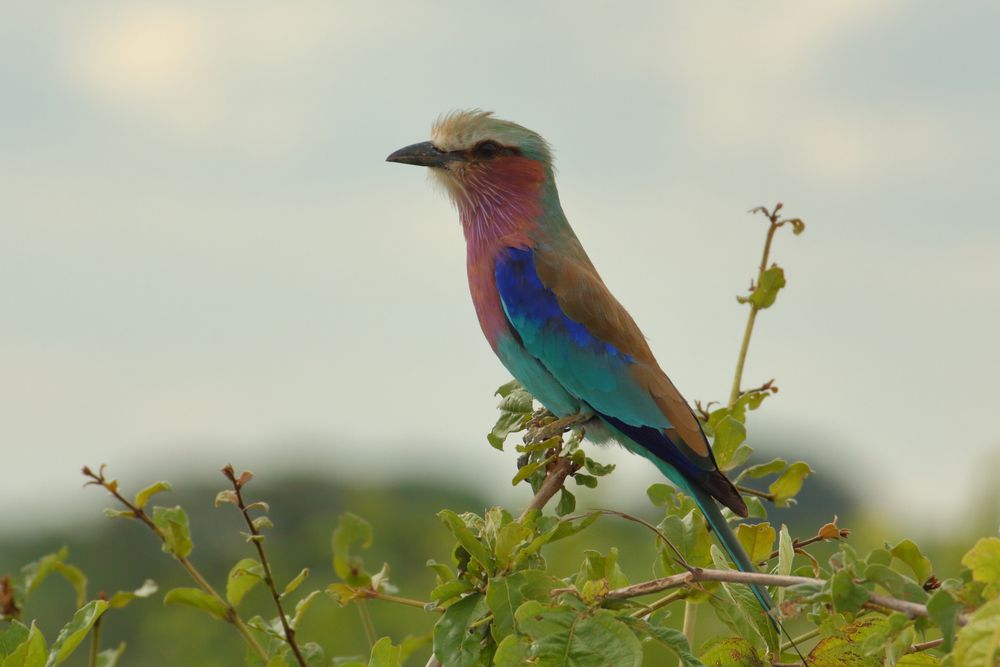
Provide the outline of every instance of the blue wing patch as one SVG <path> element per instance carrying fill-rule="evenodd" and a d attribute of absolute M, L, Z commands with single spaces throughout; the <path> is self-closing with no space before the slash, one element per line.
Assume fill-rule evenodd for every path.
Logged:
<path fill-rule="evenodd" d="M 672 427 L 646 389 L 638 384 L 628 370 L 635 360 L 611 344 L 596 337 L 582 324 L 571 319 L 562 310 L 555 294 L 543 284 L 537 273 L 531 249 L 509 248 L 498 258 L 495 268 L 496 284 L 506 316 L 527 351 L 541 362 L 556 379 L 570 394 L 587 403 L 597 412 L 611 416 L 626 425 L 661 429 Z"/>

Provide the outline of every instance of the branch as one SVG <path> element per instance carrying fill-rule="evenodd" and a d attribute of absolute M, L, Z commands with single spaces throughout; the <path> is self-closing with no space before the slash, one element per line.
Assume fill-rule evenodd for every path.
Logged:
<path fill-rule="evenodd" d="M 533 510 L 541 510 L 562 487 L 567 477 L 575 471 L 573 463 L 567 458 L 557 457 L 547 472 L 546 477 L 538 491 L 530 503 L 525 509 L 519 519 L 523 521 L 529 512 Z"/>
<path fill-rule="evenodd" d="M 263 537 L 260 532 L 255 521 L 249 515 L 249 508 L 244 501 L 242 494 L 242 488 L 253 476 L 248 470 L 237 477 L 231 464 L 225 466 L 222 470 L 223 475 L 231 482 L 235 495 L 236 503 L 252 536 L 250 540 L 254 545 L 258 554 L 265 575 L 264 580 L 270 592 L 278 613 L 284 632 L 286 641 L 290 647 L 300 667 L 307 667 L 307 663 L 295 640 L 295 629 L 289 624 L 281 602 L 281 596 L 276 588 L 269 563 L 263 547 Z"/>
<path fill-rule="evenodd" d="M 778 575 L 730 570 L 696 569 L 691 571 L 612 590 L 606 595 L 606 599 L 625 599 L 650 594 L 699 582 L 709 581 L 786 587 L 804 584 L 822 584 L 827 583 L 822 579 L 788 575 Z M 905 613 L 911 617 L 928 617 L 926 605 L 869 592 L 865 607 L 889 609 Z M 968 617 L 961 613 L 956 620 L 961 625 L 968 623 Z M 552 595 L 567 592 L 567 589 L 554 589 Z"/>
<path fill-rule="evenodd" d="M 532 500 L 522 513 L 519 519 L 522 522 L 529 512 L 533 510 L 541 510 L 564 485 L 566 477 L 576 472 L 577 468 L 569 459 L 562 456 L 558 456 L 549 467 L 545 479 Z M 582 424 L 593 418 L 593 414 L 585 413 L 568 416 L 540 426 L 529 427 L 524 439 L 525 443 L 529 445 L 541 443 L 551 438 L 561 435 L 574 427 Z"/>
<path fill-rule="evenodd" d="M 750 309 L 738 357 L 728 404 L 732 407 L 743 393 L 740 389 L 744 367 L 755 322 L 759 309 L 753 302 L 749 302 Z M 751 286 L 751 290 L 762 282 L 763 276 L 767 268 L 767 264 L 774 236 L 777 229 L 791 221 L 779 219 L 779 212 L 783 206 L 779 201 L 771 212 L 765 207 L 752 208 L 751 213 L 762 212 L 770 222 L 763 251 L 756 281 Z M 770 388 L 768 382 L 764 387 Z M 801 225 L 801 221 L 796 222 Z"/>
<path fill-rule="evenodd" d="M 170 555 L 184 568 L 201 589 L 222 605 L 225 610 L 224 620 L 234 626 L 251 649 L 264 661 L 268 660 L 267 653 L 252 634 L 249 628 L 232 605 L 219 594 L 187 558 L 171 550 Z M 108 491 L 115 499 L 129 510 L 131 516 L 145 524 L 163 543 L 167 545 L 167 537 L 142 508 L 138 507 L 125 498 L 118 490 L 117 480 L 108 480 L 104 474 L 104 464 L 96 474 L 88 467 L 84 465 L 82 472 L 90 481 L 85 484 L 99 486 Z"/>

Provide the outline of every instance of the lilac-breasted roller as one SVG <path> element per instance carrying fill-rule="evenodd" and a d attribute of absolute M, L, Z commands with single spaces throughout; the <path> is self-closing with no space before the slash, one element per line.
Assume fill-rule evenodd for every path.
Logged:
<path fill-rule="evenodd" d="M 594 416 L 586 423 L 589 440 L 613 440 L 654 463 L 671 481 L 694 498 L 724 547 L 741 570 L 756 571 L 716 504 L 716 500 L 740 516 L 747 517 L 747 507 L 733 483 L 719 470 L 706 438 L 689 405 L 658 364 L 637 324 L 606 287 L 563 213 L 556 186 L 550 148 L 540 134 L 482 111 L 461 111 L 441 117 L 432 128 L 432 140 L 408 146 L 390 154 L 387 161 L 428 167 L 456 204 L 467 244 L 467 271 L 472 298 L 482 330 L 500 361 L 542 405 L 561 418 L 582 412 Z M 772 602 L 764 588 L 753 586 L 754 593 L 766 610 Z"/>

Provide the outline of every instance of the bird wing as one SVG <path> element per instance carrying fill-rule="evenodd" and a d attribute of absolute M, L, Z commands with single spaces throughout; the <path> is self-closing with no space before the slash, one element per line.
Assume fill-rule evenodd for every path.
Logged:
<path fill-rule="evenodd" d="M 496 284 L 506 316 L 527 351 L 538 359 L 570 393 L 582 400 L 623 433 L 679 469 L 700 476 L 717 468 L 704 435 L 685 400 L 659 367 L 634 320 L 608 290 L 582 251 L 577 257 L 536 248 L 509 248 L 499 256 L 495 268 Z"/>

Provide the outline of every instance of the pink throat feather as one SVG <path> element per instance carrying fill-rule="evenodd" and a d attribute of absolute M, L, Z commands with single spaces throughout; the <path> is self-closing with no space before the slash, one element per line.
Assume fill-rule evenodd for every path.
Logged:
<path fill-rule="evenodd" d="M 514 156 L 498 159 L 486 165 L 469 165 L 459 177 L 460 181 L 455 198 L 467 243 L 468 257 L 470 262 L 496 251 L 503 245 L 524 245 L 527 241 L 526 232 L 536 221 L 541 211 L 539 196 L 546 177 L 544 167 L 535 160 Z"/>

